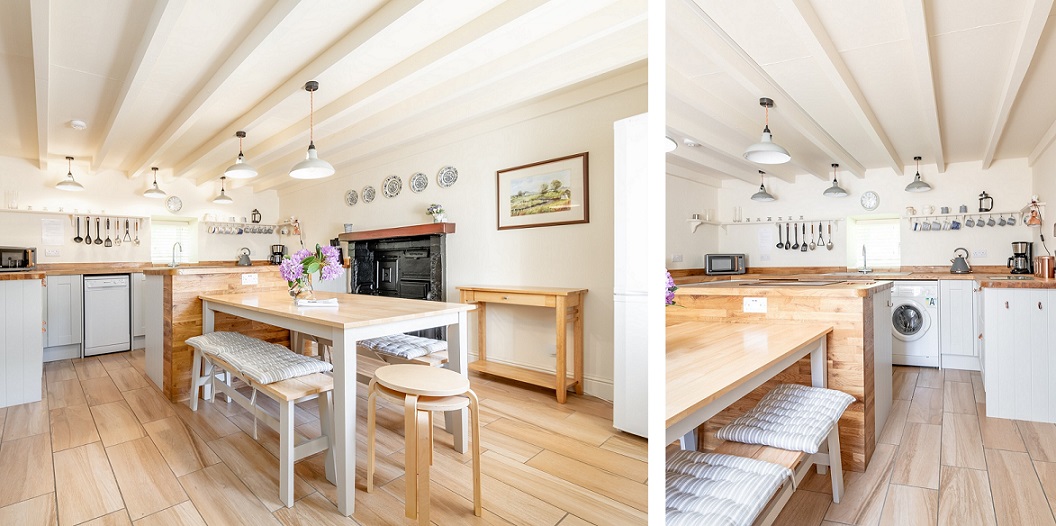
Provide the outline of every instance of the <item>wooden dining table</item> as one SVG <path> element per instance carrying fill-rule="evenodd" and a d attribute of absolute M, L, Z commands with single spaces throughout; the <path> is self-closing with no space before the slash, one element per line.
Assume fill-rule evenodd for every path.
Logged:
<path fill-rule="evenodd" d="M 820 323 L 780 324 L 703 322 L 691 321 L 668 325 L 666 333 L 666 439 L 668 444 L 679 439 L 805 356 L 810 355 L 812 386 L 826 387 L 826 336 L 833 331 L 831 325 Z"/>
<path fill-rule="evenodd" d="M 336 471 L 326 475 L 337 486 L 338 510 L 347 517 L 355 511 L 356 434 L 356 342 L 360 340 L 448 325 L 450 334 L 458 333 L 458 345 L 449 344 L 449 361 L 446 367 L 467 377 L 467 312 L 474 309 L 473 305 L 364 295 L 315 292 L 317 299 L 337 298 L 337 305 L 321 307 L 298 307 L 286 291 L 200 295 L 203 305 L 203 333 L 213 332 L 215 312 L 221 312 L 333 341 L 332 353 L 334 384 L 334 428 L 333 443 L 327 454 L 335 459 Z M 465 431 L 468 427 L 468 416 L 465 409 L 446 413 L 446 428 L 454 437 L 454 449 L 462 454 L 467 451 Z"/>

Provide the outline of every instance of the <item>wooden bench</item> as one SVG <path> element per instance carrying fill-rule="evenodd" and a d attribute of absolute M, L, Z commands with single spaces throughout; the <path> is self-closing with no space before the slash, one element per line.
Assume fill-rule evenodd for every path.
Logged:
<path fill-rule="evenodd" d="M 335 466 L 329 437 L 333 435 L 332 394 L 334 387 L 333 377 L 321 371 L 266 383 L 256 380 L 246 372 L 247 366 L 239 355 L 221 352 L 219 356 L 208 351 L 217 351 L 209 345 L 208 340 L 199 340 L 195 338 L 186 340 L 194 349 L 190 406 L 193 411 L 197 410 L 199 388 L 205 388 L 205 399 L 212 402 L 215 391 L 223 393 L 228 400 L 239 404 L 254 416 L 253 439 L 257 439 L 257 420 L 263 421 L 280 434 L 280 459 L 279 494 L 281 502 L 288 507 L 294 506 L 293 485 L 294 462 L 325 450 L 329 451 L 325 463 L 326 476 L 332 483 L 335 479 Z M 294 430 L 294 412 L 297 403 L 313 400 L 317 400 L 322 435 L 311 440 Z M 255 340 L 253 354 L 283 358 L 279 353 L 295 354 L 283 347 Z M 280 414 L 276 417 L 255 404 L 258 392 L 278 402 Z M 232 384 L 232 378 L 236 378 L 253 389 L 251 397 L 247 397 Z"/>

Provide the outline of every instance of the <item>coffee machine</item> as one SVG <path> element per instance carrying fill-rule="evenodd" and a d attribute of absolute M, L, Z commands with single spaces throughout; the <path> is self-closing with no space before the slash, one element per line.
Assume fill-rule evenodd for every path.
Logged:
<path fill-rule="evenodd" d="M 271 245 L 271 254 L 269 258 L 270 263 L 274 265 L 281 264 L 282 260 L 287 253 L 287 248 L 285 245 L 277 244 L 275 245 Z"/>
<path fill-rule="evenodd" d="M 1011 274 L 1034 274 L 1033 261 L 1033 253 L 1032 242 L 1012 242 L 1013 256 L 1008 259 L 1007 267 L 1011 268 Z"/>

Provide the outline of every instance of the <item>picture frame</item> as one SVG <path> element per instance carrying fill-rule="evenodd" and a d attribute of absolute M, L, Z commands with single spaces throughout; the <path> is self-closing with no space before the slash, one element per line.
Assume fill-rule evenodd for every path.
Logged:
<path fill-rule="evenodd" d="M 497 171 L 497 229 L 502 230 L 589 223 L 589 191 L 588 180 L 589 151 L 518 166 Z"/>

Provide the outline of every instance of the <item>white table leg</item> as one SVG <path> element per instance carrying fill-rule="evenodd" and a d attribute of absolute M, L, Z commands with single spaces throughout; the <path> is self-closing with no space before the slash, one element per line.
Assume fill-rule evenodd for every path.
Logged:
<path fill-rule="evenodd" d="M 823 335 L 818 341 L 817 346 L 810 354 L 811 360 L 811 367 L 812 385 L 816 387 L 827 387 L 827 351 L 826 342 L 827 336 Z"/>
<path fill-rule="evenodd" d="M 209 308 L 208 302 L 203 302 L 203 321 L 202 334 L 206 334 L 214 332 L 214 311 Z M 211 380 L 203 385 L 203 397 L 207 400 L 212 400 L 213 389 Z M 197 388 L 195 388 L 195 395 L 197 395 Z"/>
<path fill-rule="evenodd" d="M 458 314 L 458 325 L 448 326 L 449 336 L 449 355 L 447 368 L 468 377 L 468 312 L 464 311 Z M 463 454 L 469 450 L 465 431 L 469 428 L 467 408 L 458 410 L 445 412 L 445 429 L 453 435 L 454 450 Z M 451 340 L 450 335 L 451 331 L 457 331 L 458 337 L 457 349 L 451 349 Z"/>
<path fill-rule="evenodd" d="M 338 509 L 345 516 L 353 515 L 355 508 L 356 431 L 356 367 L 355 340 L 347 332 L 334 334 L 333 341 L 332 355 L 334 378 L 334 447 L 328 450 L 327 461 L 333 455 L 336 467 L 336 478 Z M 351 354 L 346 353 L 346 349 L 352 349 Z"/>

